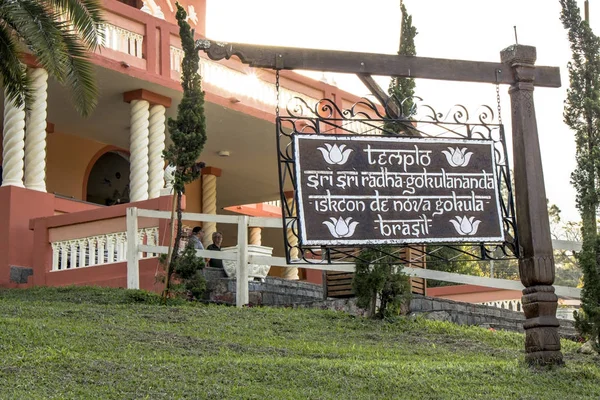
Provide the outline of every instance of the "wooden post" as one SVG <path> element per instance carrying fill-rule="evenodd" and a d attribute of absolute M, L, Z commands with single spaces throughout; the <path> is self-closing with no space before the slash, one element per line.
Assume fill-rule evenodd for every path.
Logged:
<path fill-rule="evenodd" d="M 127 233 L 127 289 L 140 289 L 139 276 L 139 256 L 138 247 L 139 243 L 138 232 L 138 221 L 137 208 L 133 207 L 127 209 L 126 221 Z"/>
<path fill-rule="evenodd" d="M 238 219 L 238 255 L 236 277 L 236 306 L 240 308 L 249 303 L 248 277 L 248 231 L 249 216 L 240 216 Z"/>
<path fill-rule="evenodd" d="M 546 200 L 542 166 L 533 96 L 535 72 L 536 47 L 521 45 L 513 45 L 501 51 L 502 63 L 510 65 L 514 81 L 509 90 L 511 99 L 513 151 L 516 200 L 516 212 L 519 243 L 522 249 L 519 265 L 520 279 L 524 286 L 522 301 L 525 318 L 524 327 L 526 335 L 526 360 L 532 364 L 562 364 L 560 338 L 558 332 L 559 323 L 556 317 L 558 301 L 553 285 L 555 274 L 555 269 Z"/>

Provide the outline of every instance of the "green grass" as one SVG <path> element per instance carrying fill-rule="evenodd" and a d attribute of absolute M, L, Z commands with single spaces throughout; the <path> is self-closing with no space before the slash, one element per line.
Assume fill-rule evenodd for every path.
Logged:
<path fill-rule="evenodd" d="M 45 288 L 41 289 L 0 291 L 0 399 L 219 399 L 378 399 L 397 398 L 420 399 L 596 399 L 600 397 L 600 357 L 576 354 L 577 344 L 563 340 L 564 368 L 532 369 L 524 364 L 523 335 L 423 320 L 372 321 L 327 311 L 262 308 L 237 309 L 232 307 L 184 304 L 159 306 L 154 295 L 115 289 L 74 288 Z"/>

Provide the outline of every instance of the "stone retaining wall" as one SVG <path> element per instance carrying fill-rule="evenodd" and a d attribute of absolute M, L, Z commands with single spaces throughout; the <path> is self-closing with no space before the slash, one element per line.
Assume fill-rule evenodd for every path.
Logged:
<path fill-rule="evenodd" d="M 356 298 L 335 298 L 323 299 L 323 289 L 322 285 L 299 281 L 294 281 L 272 277 L 268 277 L 263 281 L 249 281 L 249 302 L 253 305 L 288 306 L 303 308 L 311 308 L 326 309 L 345 312 L 352 315 L 365 316 L 366 311 L 356 306 Z M 428 297 L 420 295 L 413 295 L 410 304 L 410 313 L 414 315 L 421 315 L 430 319 L 448 321 L 461 325 L 473 325 L 519 332 L 523 332 L 523 322 L 525 318 L 522 312 L 508 310 L 486 305 L 465 303 L 445 299 Z M 210 268 L 205 268 L 205 275 L 207 279 L 207 300 L 235 304 L 236 280 L 224 277 L 224 272 Z M 560 324 L 559 333 L 563 338 L 576 339 L 578 335 L 571 320 L 559 319 Z"/>
<path fill-rule="evenodd" d="M 523 332 L 523 322 L 525 318 L 523 313 L 485 305 L 465 303 L 444 299 L 413 295 L 410 305 L 410 315 L 421 315 L 429 319 L 447 321 L 462 325 L 475 325 L 485 327 L 519 332 Z M 296 305 L 296 307 L 325 309 L 345 312 L 352 315 L 365 316 L 367 311 L 357 307 L 355 297 L 346 299 L 329 299 L 306 304 Z M 571 320 L 559 319 L 560 324 L 559 333 L 562 337 L 574 340 L 579 337 Z"/>
<path fill-rule="evenodd" d="M 436 319 L 447 320 L 462 325 L 475 325 L 491 327 L 497 329 L 501 329 L 520 332 L 524 332 L 523 325 L 525 318 L 523 312 L 513 311 L 485 305 L 477 304 L 462 303 L 450 300 L 420 296 L 414 296 L 410 306 L 411 312 L 418 313 L 427 313 L 429 318 Z M 578 335 L 574 327 L 573 321 L 563 319 L 559 319 L 559 334 L 563 337 L 572 339 L 576 339 Z"/>
<path fill-rule="evenodd" d="M 268 277 L 263 281 L 249 281 L 249 302 L 253 305 L 260 305 L 283 306 L 301 303 L 312 302 L 323 299 L 323 289 L 322 285 L 299 281 L 295 281 L 272 277 Z M 223 302 L 235 304 L 236 288 L 236 280 L 228 278 L 221 278 L 214 280 L 207 280 L 208 296 L 208 300 L 218 302 Z"/>

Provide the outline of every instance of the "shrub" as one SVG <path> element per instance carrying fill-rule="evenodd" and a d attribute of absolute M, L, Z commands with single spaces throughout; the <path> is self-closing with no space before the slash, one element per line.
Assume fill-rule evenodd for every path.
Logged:
<path fill-rule="evenodd" d="M 371 317 L 382 318 L 402 314 L 403 306 L 409 302 L 411 297 L 411 288 L 408 276 L 402 272 L 402 265 L 397 258 L 391 255 L 393 250 L 390 246 L 379 246 L 374 248 L 364 249 L 360 254 L 356 263 L 356 270 L 353 280 L 352 285 L 357 297 L 357 305 L 368 310 Z"/>

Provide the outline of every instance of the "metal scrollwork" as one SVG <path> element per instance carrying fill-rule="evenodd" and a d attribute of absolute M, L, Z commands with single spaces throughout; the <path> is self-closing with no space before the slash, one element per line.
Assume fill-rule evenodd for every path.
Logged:
<path fill-rule="evenodd" d="M 400 249 L 410 249 L 413 254 L 419 254 L 422 258 L 427 257 L 428 262 L 455 262 L 510 259 L 518 258 L 520 254 L 516 223 L 511 175 L 508 162 L 508 156 L 503 126 L 496 121 L 497 117 L 491 107 L 484 105 L 471 114 L 464 105 L 455 105 L 447 112 L 443 113 L 424 103 L 422 98 L 398 99 L 392 96 L 385 105 L 381 105 L 366 98 L 361 99 L 349 107 L 342 109 L 331 99 L 323 99 L 310 103 L 304 99 L 296 97 L 290 99 L 285 107 L 286 113 L 276 118 L 277 140 L 282 211 L 285 223 L 284 238 L 287 261 L 295 263 L 323 263 L 342 262 L 355 263 L 362 248 L 335 246 L 302 246 L 298 230 L 298 219 L 295 214 L 297 199 L 288 204 L 283 192 L 296 189 L 298 182 L 294 169 L 295 161 L 293 141 L 294 134 L 315 134 L 336 133 L 370 135 L 409 135 L 427 138 L 442 138 L 482 140 L 494 141 L 494 154 L 502 222 L 506 239 L 504 243 L 468 243 L 436 245 L 419 245 L 409 244 L 397 246 L 391 255 L 401 262 L 410 262 L 402 258 L 405 253 Z M 287 235 L 288 229 L 294 236 L 294 240 L 289 240 Z M 227 55 L 227 49 L 220 49 L 221 54 Z M 291 260 L 291 253 L 298 257 Z"/>

